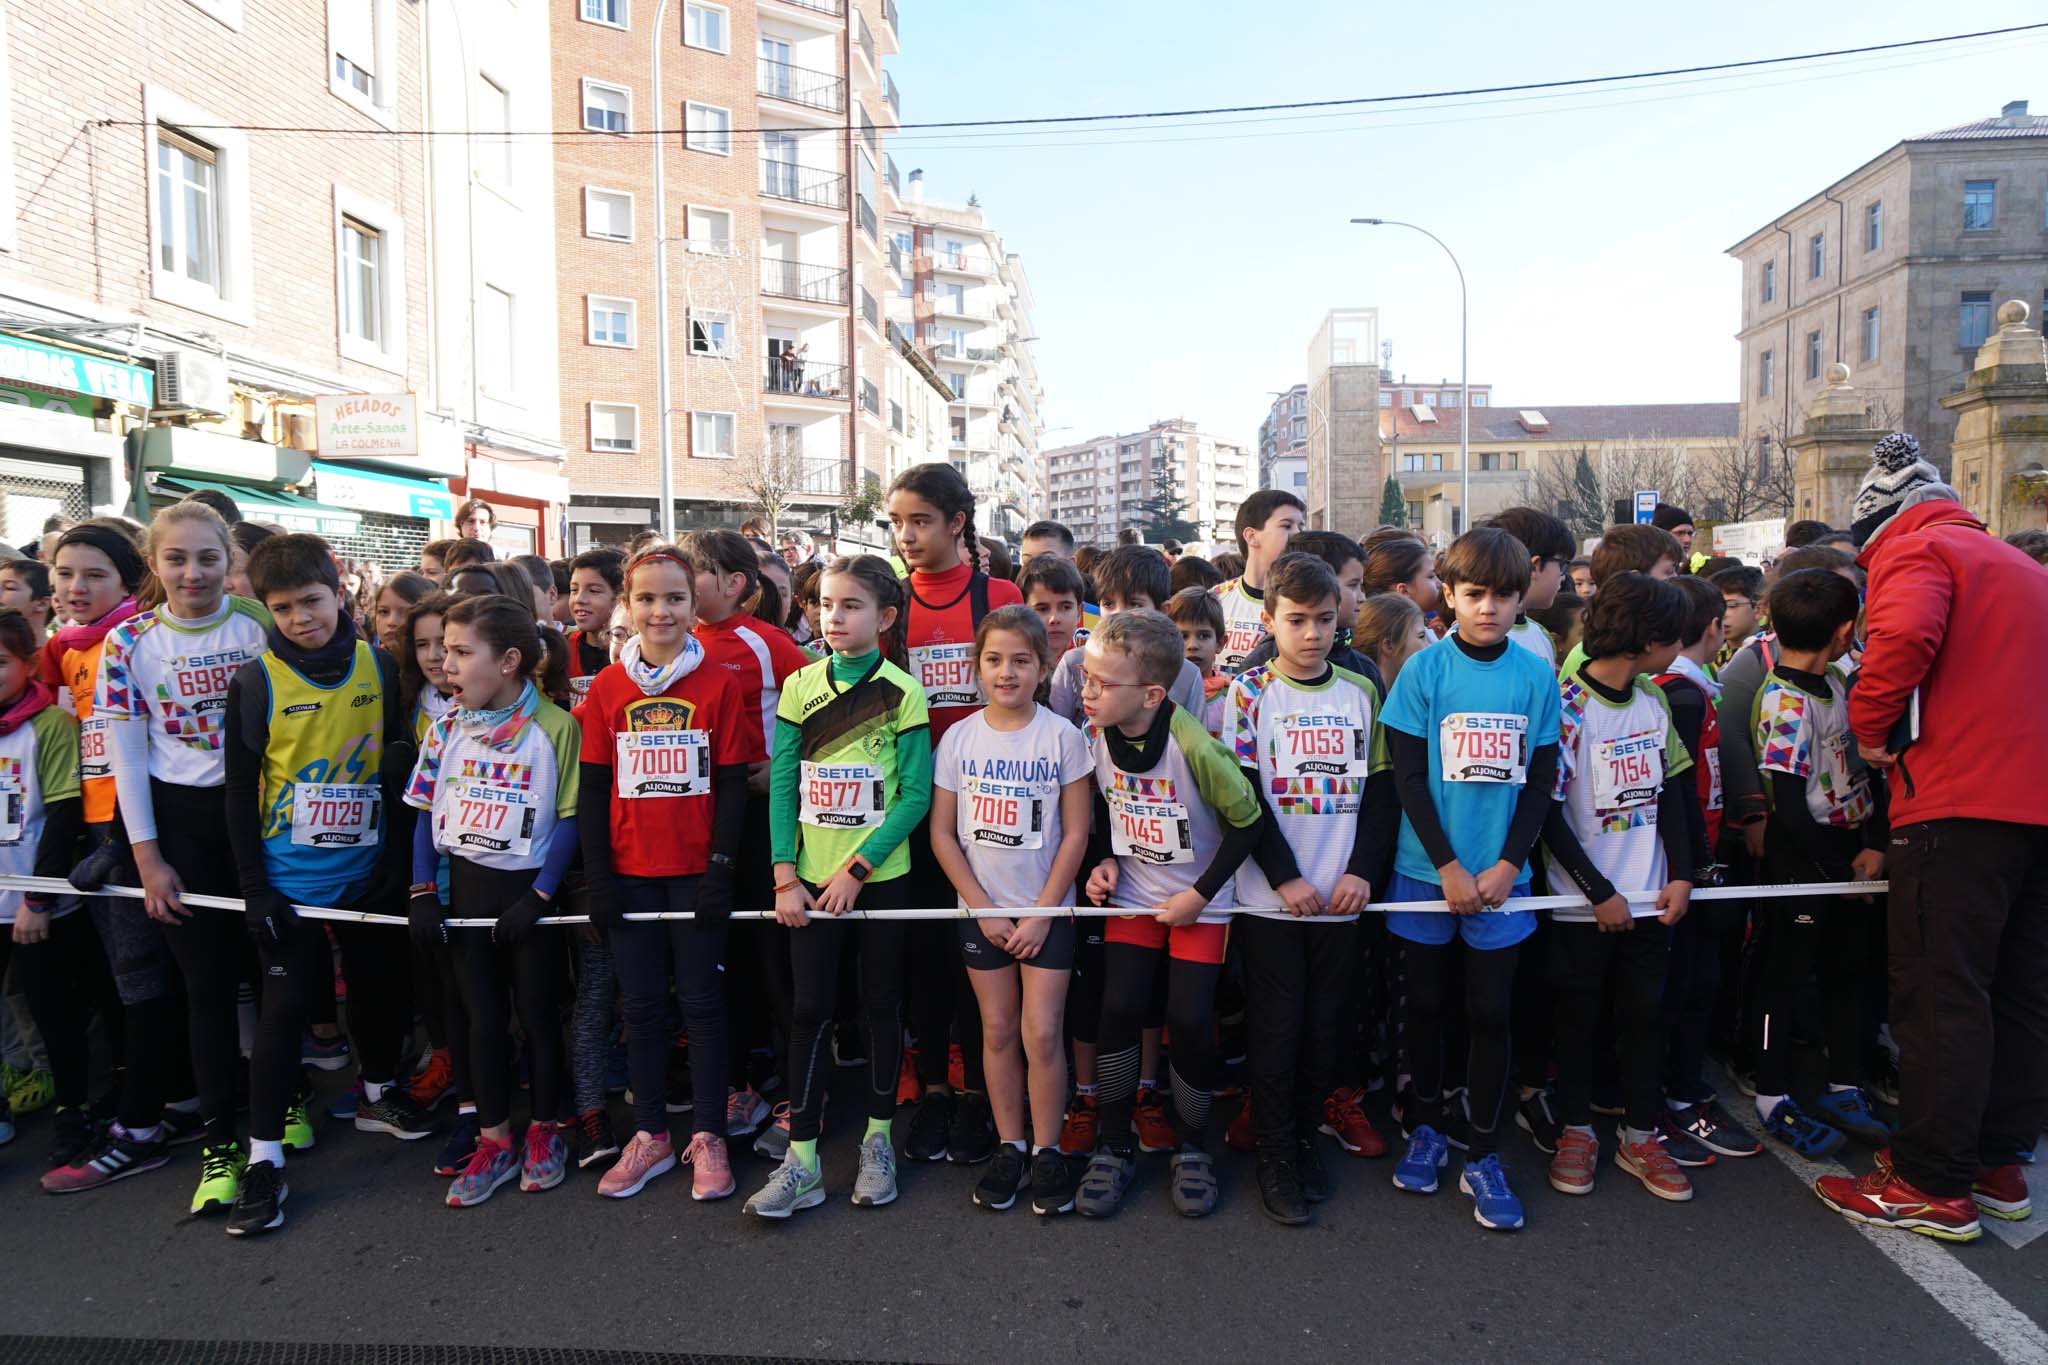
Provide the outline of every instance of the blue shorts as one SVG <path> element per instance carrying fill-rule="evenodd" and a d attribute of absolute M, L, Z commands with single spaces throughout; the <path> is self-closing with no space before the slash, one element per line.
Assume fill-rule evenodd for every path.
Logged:
<path fill-rule="evenodd" d="M 1425 945 L 1449 944 L 1456 935 L 1474 950 L 1493 950 L 1518 945 L 1535 931 L 1536 917 L 1533 911 L 1487 911 L 1463 916 L 1441 911 L 1386 911 L 1385 919 L 1389 932 L 1404 940 Z M 1390 902 L 1443 900 L 1442 886 L 1414 879 L 1395 872 L 1385 898 Z M 1514 886 L 1510 894 L 1517 897 L 1530 895 L 1530 885 L 1526 880 Z"/>

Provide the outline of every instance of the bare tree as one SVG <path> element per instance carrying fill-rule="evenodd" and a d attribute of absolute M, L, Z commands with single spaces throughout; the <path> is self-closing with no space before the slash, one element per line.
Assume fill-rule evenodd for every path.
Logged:
<path fill-rule="evenodd" d="M 1708 520 L 1735 522 L 1790 515 L 1794 502 L 1794 460 L 1777 424 L 1767 420 L 1760 428 L 1717 444 L 1697 458 L 1695 473 L 1701 506 L 1693 510 Z"/>
<path fill-rule="evenodd" d="M 731 465 L 730 482 L 735 492 L 749 502 L 769 522 L 771 533 L 779 531 L 781 520 L 791 505 L 805 492 L 807 468 L 798 434 L 772 425 L 762 445 L 754 452 L 741 454 Z"/>
<path fill-rule="evenodd" d="M 1580 535 L 1595 535 L 1607 524 L 1617 501 L 1627 502 L 1636 491 L 1654 490 L 1664 502 L 1689 506 L 1698 491 L 1698 470 L 1684 443 L 1651 433 L 1627 436 L 1594 447 L 1582 445 L 1576 451 L 1560 451 L 1541 461 L 1530 486 L 1535 505 L 1567 522 Z"/>

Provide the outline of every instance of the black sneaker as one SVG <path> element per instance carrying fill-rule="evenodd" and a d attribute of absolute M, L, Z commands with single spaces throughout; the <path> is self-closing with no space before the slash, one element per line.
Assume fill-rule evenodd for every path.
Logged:
<path fill-rule="evenodd" d="M 283 1224 L 283 1207 L 288 1191 L 282 1169 L 269 1161 L 250 1162 L 243 1173 L 237 1198 L 226 1225 L 226 1231 L 233 1236 L 255 1235 L 276 1229 Z"/>
<path fill-rule="evenodd" d="M 907 1160 L 928 1162 L 941 1160 L 946 1157 L 955 1099 L 945 1092 L 928 1091 L 917 1105 L 902 1152 Z"/>
<path fill-rule="evenodd" d="M 1048 1216 L 1068 1213 L 1073 1210 L 1078 1181 L 1074 1168 L 1056 1148 L 1046 1148 L 1034 1155 L 1030 1163 L 1031 1207 L 1035 1214 Z"/>
<path fill-rule="evenodd" d="M 1294 1162 L 1286 1156 L 1272 1155 L 1261 1152 L 1256 1165 L 1256 1178 L 1260 1193 L 1262 1208 L 1267 1217 L 1280 1224 L 1291 1226 L 1305 1225 L 1311 1221 L 1311 1212 Z"/>
<path fill-rule="evenodd" d="M 1666 1117 L 1660 1122 L 1656 1130 L 1657 1138 L 1675 1164 L 1683 1168 L 1702 1168 L 1714 1165 L 1718 1156 L 1683 1129 L 1677 1121 L 1681 1115 L 1667 1111 Z"/>
<path fill-rule="evenodd" d="M 577 1116 L 573 1124 L 579 1168 L 587 1168 L 618 1155 L 622 1149 L 616 1137 L 609 1112 L 600 1108 Z"/>
<path fill-rule="evenodd" d="M 993 1211 L 1006 1210 L 1012 1206 L 1026 1182 L 1027 1166 L 1025 1153 L 1007 1142 L 998 1143 L 987 1170 L 972 1192 L 973 1201 L 979 1207 Z"/>
<path fill-rule="evenodd" d="M 53 1119 L 53 1130 L 47 1165 L 53 1169 L 68 1167 L 81 1162 L 97 1143 L 98 1129 L 85 1109 L 74 1106 L 56 1109 Z"/>
<path fill-rule="evenodd" d="M 359 1103 L 353 1122 L 357 1131 L 386 1134 L 404 1141 L 411 1141 L 429 1137 L 433 1129 L 433 1120 L 394 1083 L 385 1087 L 383 1095 L 374 1102 L 365 1098 Z"/>
<path fill-rule="evenodd" d="M 1326 1202 L 1331 1196 L 1330 1178 L 1316 1139 L 1312 1136 L 1298 1138 L 1295 1165 L 1303 1196 L 1310 1204 Z"/>
<path fill-rule="evenodd" d="M 946 1159 L 953 1164 L 972 1165 L 988 1161 L 1002 1145 L 998 1141 L 986 1096 L 975 1092 L 966 1092 L 957 1097 L 946 1141 Z"/>
<path fill-rule="evenodd" d="M 1669 1111 L 1662 1131 L 1680 1131 L 1712 1153 L 1733 1158 L 1755 1157 L 1763 1151 L 1762 1143 L 1748 1129 L 1737 1124 L 1716 1101 L 1709 1100 L 1681 1111 Z"/>
<path fill-rule="evenodd" d="M 458 1113 L 449 1137 L 435 1163 L 434 1172 L 437 1176 L 452 1177 L 461 1173 L 475 1153 L 480 1133 L 480 1123 L 477 1113 L 473 1110 Z"/>
<path fill-rule="evenodd" d="M 167 1107 L 162 1112 L 160 1120 L 163 1128 L 163 1139 L 166 1146 L 176 1146 L 200 1140 L 206 1136 L 205 1121 L 198 1110 L 184 1110 Z"/>
<path fill-rule="evenodd" d="M 1555 1155 L 1564 1127 L 1557 1117 L 1548 1090 L 1539 1090 L 1532 1095 L 1518 1102 L 1515 1117 L 1516 1125 L 1530 1136 L 1535 1146 L 1547 1155 Z"/>

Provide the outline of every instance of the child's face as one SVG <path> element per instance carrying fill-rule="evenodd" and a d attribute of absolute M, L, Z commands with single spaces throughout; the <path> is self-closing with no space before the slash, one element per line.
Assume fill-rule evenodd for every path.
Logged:
<path fill-rule="evenodd" d="M 601 573 L 594 569 L 580 568 L 572 571 L 569 605 L 571 619 L 576 627 L 588 636 L 595 637 L 607 628 L 618 594 Z"/>
<path fill-rule="evenodd" d="M 1558 560 L 1532 557 L 1532 572 L 1530 586 L 1524 597 L 1523 611 L 1542 610 L 1551 606 L 1564 581 L 1564 563 Z"/>
<path fill-rule="evenodd" d="M 1676 562 L 1668 556 L 1659 558 L 1649 571 L 1649 576 L 1654 579 L 1663 580 L 1675 577 L 1678 571 Z"/>
<path fill-rule="evenodd" d="M 30 660 L 19 657 L 4 649 L 0 649 L 0 704 L 10 703 L 20 696 L 30 680 L 33 665 Z"/>
<path fill-rule="evenodd" d="M 1742 642 L 1757 630 L 1759 615 L 1759 604 L 1755 598 L 1736 593 L 1724 593 L 1724 614 L 1719 624 L 1725 641 Z"/>
<path fill-rule="evenodd" d="M 1362 560 L 1350 560 L 1336 574 L 1339 590 L 1338 619 L 1340 626 L 1351 627 L 1356 619 L 1363 596 L 1365 565 Z"/>
<path fill-rule="evenodd" d="M 463 706 L 473 709 L 489 709 L 503 704 L 503 693 L 512 689 L 519 676 L 523 663 L 517 650 L 496 651 L 474 626 L 448 622 L 444 631 L 446 654 L 444 669 L 448 694 Z"/>
<path fill-rule="evenodd" d="M 419 572 L 438 583 L 442 581 L 445 574 L 445 567 L 440 557 L 423 553 L 419 562 Z"/>
<path fill-rule="evenodd" d="M 49 599 L 34 599 L 32 585 L 26 576 L 17 573 L 0 571 L 0 605 L 19 610 L 40 628 L 47 625 Z"/>
<path fill-rule="evenodd" d="M 440 691 L 446 694 L 447 686 L 444 670 L 445 654 L 443 618 L 437 614 L 421 616 L 413 625 L 413 641 L 414 657 L 427 681 Z"/>
<path fill-rule="evenodd" d="M 1079 599 L 1071 595 L 1059 593 L 1035 584 L 1026 604 L 1040 616 L 1045 625 L 1052 654 L 1055 659 L 1062 657 L 1072 646 L 1074 634 L 1081 618 L 1081 605 Z"/>
<path fill-rule="evenodd" d="M 850 573 L 826 574 L 820 580 L 820 619 L 822 636 L 835 652 L 852 655 L 864 654 L 876 648 L 882 633 L 894 626 L 896 607 L 880 607 L 874 593 L 858 575 Z"/>
<path fill-rule="evenodd" d="M 1220 643 L 1215 631 L 1205 623 L 1180 624 L 1180 631 L 1184 644 L 1185 658 L 1196 666 L 1200 674 L 1206 678 L 1215 673 L 1215 662 Z"/>
<path fill-rule="evenodd" d="M 1245 529 L 1244 537 L 1248 559 L 1257 559 L 1262 563 L 1270 563 L 1285 553 L 1289 542 L 1303 528 L 1303 514 L 1296 508 L 1283 504 L 1271 513 L 1262 527 Z"/>
<path fill-rule="evenodd" d="M 90 545 L 75 543 L 59 548 L 53 571 L 53 593 L 66 619 L 88 625 L 102 618 L 126 597 L 127 592 L 111 559 L 102 551 Z"/>
<path fill-rule="evenodd" d="M 1136 729 L 1150 724 L 1150 715 L 1164 697 L 1165 689 L 1143 681 L 1136 659 L 1126 651 L 1104 645 L 1092 636 L 1083 653 L 1082 709 L 1092 724 L 1100 728 Z"/>
<path fill-rule="evenodd" d="M 264 605 L 281 633 L 296 646 L 308 650 L 321 648 L 331 640 L 336 630 L 341 610 L 341 599 L 336 590 L 322 583 L 312 583 L 278 590 L 265 596 Z"/>
<path fill-rule="evenodd" d="M 1412 631 L 1405 636 L 1389 642 L 1378 651 L 1378 662 L 1384 682 L 1390 689 L 1402 667 L 1416 654 L 1433 643 L 1434 639 L 1425 622 L 1418 619 Z"/>
<path fill-rule="evenodd" d="M 234 546 L 230 553 L 228 572 L 224 584 L 225 590 L 228 594 L 249 599 L 254 599 L 254 590 L 247 574 L 248 553 L 239 546 Z"/>
<path fill-rule="evenodd" d="M 621 601 L 615 607 L 611 617 L 606 637 L 611 662 L 618 662 L 626 643 L 633 638 L 627 604 Z"/>
<path fill-rule="evenodd" d="M 1073 556 L 1058 536 L 1025 536 L 1020 543 L 1020 552 L 1021 562 L 1027 565 L 1038 556 L 1045 554 L 1052 554 L 1064 559 L 1072 560 Z"/>
<path fill-rule="evenodd" d="M 1395 591 L 1400 592 L 1415 601 L 1425 614 L 1442 610 L 1443 606 L 1441 584 L 1437 576 L 1435 559 L 1433 554 L 1426 554 L 1413 577 L 1404 583 L 1395 585 Z"/>
<path fill-rule="evenodd" d="M 1594 585 L 1590 565 L 1574 565 L 1569 569 L 1575 595 L 1589 601 L 1593 595 Z"/>
<path fill-rule="evenodd" d="M 1005 710 L 1028 710 L 1034 707 L 1038 686 L 1045 673 L 1044 664 L 1031 640 L 1018 631 L 997 629 L 989 632 L 978 654 L 977 663 L 981 685 L 992 706 Z"/>
<path fill-rule="evenodd" d="M 819 637 L 820 629 L 820 603 L 816 595 L 814 586 L 813 594 L 799 601 L 800 610 L 813 638 Z"/>
<path fill-rule="evenodd" d="M 948 519 L 930 502 L 907 490 L 898 490 L 887 499 L 887 513 L 902 559 L 911 569 L 943 573 L 959 556 L 959 545 L 966 519 L 963 513 Z"/>
<path fill-rule="evenodd" d="M 694 626 L 693 575 L 671 559 L 652 559 L 635 570 L 626 591 L 630 624 L 646 648 L 665 658 L 672 658 Z"/>
<path fill-rule="evenodd" d="M 1111 594 L 1105 594 L 1098 606 L 1100 615 L 1105 618 L 1123 611 L 1138 609 L 1155 610 L 1157 606 L 1147 594 L 1140 592 L 1132 594 L 1128 599 Z"/>
<path fill-rule="evenodd" d="M 1487 646 L 1504 640 L 1520 609 L 1521 597 L 1516 593 L 1498 591 L 1478 583 L 1460 582 L 1453 591 L 1451 603 L 1456 618 L 1459 635 L 1468 643 L 1477 646 Z"/>
<path fill-rule="evenodd" d="M 204 524 L 194 521 L 169 522 L 154 542 L 151 565 L 165 591 L 166 599 L 174 614 L 190 619 L 207 615 L 219 607 L 224 589 L 230 555 L 222 538 Z"/>
<path fill-rule="evenodd" d="M 1316 602 L 1305 603 L 1286 598 L 1271 599 L 1262 611 L 1262 620 L 1275 642 L 1276 657 L 1295 677 L 1312 678 L 1322 672 L 1335 637 L 1336 625 L 1339 618 L 1339 601 L 1337 597 L 1328 597 Z"/>
<path fill-rule="evenodd" d="M 401 594 L 387 587 L 379 593 L 373 609 L 372 620 L 378 644 L 388 652 L 395 654 L 400 648 L 405 617 L 411 606 Z"/>

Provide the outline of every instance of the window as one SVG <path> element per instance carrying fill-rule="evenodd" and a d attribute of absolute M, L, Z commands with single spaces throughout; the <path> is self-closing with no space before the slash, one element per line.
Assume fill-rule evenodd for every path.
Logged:
<path fill-rule="evenodd" d="M 1429 456 L 1430 464 L 1429 466 L 1432 471 L 1442 471 L 1445 467 L 1445 457 L 1441 454 L 1433 454 Z"/>
<path fill-rule="evenodd" d="M 587 22 L 621 28 L 629 27 L 628 0 L 581 0 L 581 18 Z"/>
<path fill-rule="evenodd" d="M 1881 249 L 1883 241 L 1883 205 L 1881 201 L 1874 201 L 1867 206 L 1865 216 L 1865 251 L 1876 251 Z"/>
<path fill-rule="evenodd" d="M 628 192 L 587 187 L 584 196 L 585 219 L 584 236 L 605 240 L 630 242 L 633 238 L 633 196 Z"/>
<path fill-rule="evenodd" d="M 1861 321 L 1861 359 L 1865 362 L 1875 362 L 1878 358 L 1881 336 L 1881 316 L 1879 307 L 1871 307 L 1863 311 Z"/>
<path fill-rule="evenodd" d="M 1461 406 L 1461 391 L 1445 389 L 1441 392 L 1439 406 L 1455 408 Z"/>
<path fill-rule="evenodd" d="M 637 406 L 629 404 L 593 402 L 589 404 L 590 446 L 593 451 L 630 452 L 637 450 Z"/>
<path fill-rule="evenodd" d="M 1469 407 L 1485 407 L 1488 403 L 1488 395 L 1483 392 L 1475 392 L 1470 397 Z"/>
<path fill-rule="evenodd" d="M 477 94 L 477 123 L 483 131 L 473 141 L 478 144 L 472 161 L 482 177 L 501 186 L 510 186 L 513 176 L 512 103 L 509 91 L 487 75 L 479 72 Z"/>
<path fill-rule="evenodd" d="M 403 374 L 407 339 L 403 221 L 395 210 L 336 185 L 333 192 L 337 291 L 338 349 L 344 358 Z M 480 294 L 479 331 L 492 324 L 480 309 L 484 298 Z"/>
<path fill-rule="evenodd" d="M 1759 366 L 1758 391 L 1759 396 L 1770 396 L 1774 391 L 1774 351 L 1766 350 L 1761 354 Z"/>
<path fill-rule="evenodd" d="M 170 128 L 159 125 L 156 144 L 158 224 L 158 266 L 163 272 L 184 277 L 214 294 L 221 293 L 220 208 L 216 150 Z"/>
<path fill-rule="evenodd" d="M 732 354 L 731 345 L 732 318 L 730 314 L 722 311 L 692 310 L 690 314 L 690 349 L 693 354 L 728 358 Z"/>
<path fill-rule="evenodd" d="M 686 222 L 687 250 L 722 255 L 732 254 L 733 248 L 732 214 L 726 210 L 690 206 L 687 211 Z"/>
<path fill-rule="evenodd" d="M 481 287 L 477 303 L 477 362 L 479 382 L 483 389 L 502 398 L 510 398 L 517 378 L 514 370 L 515 302 L 512 293 L 487 284 Z"/>
<path fill-rule="evenodd" d="M 1478 469 L 1482 471 L 1512 471 L 1520 469 L 1520 459 L 1518 451 L 1504 453 L 1483 453 L 1478 456 Z"/>
<path fill-rule="evenodd" d="M 1973 349 L 1982 345 L 1989 335 L 1991 316 L 1991 294 L 1987 291 L 1965 291 L 1960 295 L 1958 345 L 1965 349 Z"/>
<path fill-rule="evenodd" d="M 1406 506 L 1406 517 L 1407 525 L 1412 529 L 1418 529 L 1423 525 L 1424 505 L 1421 501 L 1407 501 Z"/>
<path fill-rule="evenodd" d="M 691 455 L 701 458 L 731 459 L 734 454 L 735 417 L 731 412 L 692 412 L 691 417 Z"/>
<path fill-rule="evenodd" d="M 1806 339 L 1806 378 L 1810 381 L 1818 380 L 1821 372 L 1822 356 L 1822 334 L 1818 331 L 1808 332 Z"/>
<path fill-rule="evenodd" d="M 1389 409 L 1392 405 L 1393 395 L 1391 391 L 1387 390 L 1380 390 L 1378 393 L 1378 406 Z"/>
<path fill-rule="evenodd" d="M 1962 231 L 1990 230 L 1994 225 L 1996 201 L 1995 180 L 1968 180 L 1964 187 Z"/>
<path fill-rule="evenodd" d="M 1809 273 L 1811 278 L 1821 278 L 1825 270 L 1825 235 L 1817 234 L 1811 238 L 1809 248 Z"/>
<path fill-rule="evenodd" d="M 623 347 L 634 347 L 635 303 L 628 299 L 592 295 L 587 298 L 587 341 L 592 345 Z"/>
<path fill-rule="evenodd" d="M 1761 300 L 1766 303 L 1774 301 L 1776 288 L 1776 264 L 1774 259 L 1763 262 L 1761 285 Z"/>
<path fill-rule="evenodd" d="M 586 130 L 618 134 L 629 132 L 631 124 L 631 94 L 627 88 L 587 79 L 582 82 L 583 126 Z"/>
<path fill-rule="evenodd" d="M 955 399 L 964 399 L 966 391 L 966 376 L 959 373 L 947 373 L 946 379 Z"/>
<path fill-rule="evenodd" d="M 685 144 L 689 149 L 717 155 L 731 155 L 731 119 L 729 110 L 715 106 L 690 102 L 685 105 Z"/>
<path fill-rule="evenodd" d="M 332 93 L 388 125 L 396 109 L 396 82 L 390 78 L 397 68 L 396 46 L 397 24 L 395 0 L 326 0 L 329 88 Z"/>
<path fill-rule="evenodd" d="M 729 13 L 724 6 L 698 3 L 686 3 L 684 14 L 684 45 L 724 54 L 729 52 Z"/>
<path fill-rule="evenodd" d="M 1437 394 L 1433 391 L 1418 391 L 1415 398 L 1415 404 L 1434 407 L 1437 400 Z"/>
<path fill-rule="evenodd" d="M 376 229 L 344 215 L 341 228 L 342 266 L 342 330 L 344 337 L 351 337 L 381 348 L 384 331 L 382 301 L 383 238 Z"/>
<path fill-rule="evenodd" d="M 861 410 L 874 414 L 879 415 L 880 408 L 879 389 L 870 381 L 863 378 L 860 382 L 859 399 Z"/>
<path fill-rule="evenodd" d="M 1423 468 L 1423 457 L 1417 454 L 1403 456 L 1403 472 L 1421 472 Z"/>
<path fill-rule="evenodd" d="M 250 323 L 253 293 L 247 134 L 216 126 L 230 122 L 150 85 L 144 92 L 144 120 L 152 131 L 144 141 L 151 297 L 233 322 Z M 184 131 L 189 127 L 206 127 L 204 139 Z"/>

